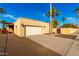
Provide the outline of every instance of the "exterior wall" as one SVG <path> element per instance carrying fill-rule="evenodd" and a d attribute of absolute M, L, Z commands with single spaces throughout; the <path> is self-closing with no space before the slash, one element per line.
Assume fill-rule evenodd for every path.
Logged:
<path fill-rule="evenodd" d="M 57 28 L 52 28 L 52 33 L 53 33 L 57 34 Z"/>
<path fill-rule="evenodd" d="M 20 30 L 21 27 L 20 20 L 17 20 L 14 24 L 14 34 L 15 34 L 19 36 L 21 36 L 20 32 L 21 28 Z"/>
<path fill-rule="evenodd" d="M 77 29 L 75 28 L 61 28 L 61 34 L 73 34 L 77 32 Z M 56 33 L 57 33 L 57 28 L 53 28 L 52 31 Z M 78 29 L 78 31 L 79 31 L 79 30 Z"/>
<path fill-rule="evenodd" d="M 23 26 L 21 25 L 26 25 L 39 26 L 43 26 L 43 33 L 46 34 L 44 33 L 49 33 L 49 23 L 37 21 L 35 20 L 24 18 L 21 18 L 17 19 L 17 20 L 14 24 L 14 33 L 19 36 L 22 36 L 23 38 L 25 30 Z M 16 26 L 17 24 L 17 28 L 16 30 Z"/>
<path fill-rule="evenodd" d="M 73 34 L 77 32 L 77 29 L 75 28 L 61 28 L 61 34 Z"/>

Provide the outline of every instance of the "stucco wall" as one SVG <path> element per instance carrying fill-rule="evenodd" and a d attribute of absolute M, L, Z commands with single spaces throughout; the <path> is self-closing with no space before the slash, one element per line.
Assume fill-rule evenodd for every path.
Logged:
<path fill-rule="evenodd" d="M 77 29 L 75 28 L 61 28 L 61 34 L 73 34 L 77 32 Z M 53 28 L 52 31 L 53 32 L 57 33 L 57 28 Z"/>
<path fill-rule="evenodd" d="M 52 33 L 53 33 L 57 34 L 57 28 L 52 28 Z"/>
<path fill-rule="evenodd" d="M 61 28 L 61 34 L 73 34 L 77 32 L 77 29 L 75 28 Z"/>
<path fill-rule="evenodd" d="M 14 24 L 14 34 L 15 34 L 19 36 L 21 36 L 20 32 L 21 28 L 20 30 L 21 27 L 20 20 L 17 20 Z"/>
<path fill-rule="evenodd" d="M 21 18 L 17 19 L 17 20 L 14 24 L 14 28 L 15 26 L 16 28 L 16 24 L 18 28 L 16 29 L 17 28 L 14 29 L 14 33 L 18 35 L 23 37 L 24 35 L 24 31 L 25 33 L 24 28 L 22 25 L 22 24 L 25 25 L 32 25 L 39 26 L 43 26 L 43 34 L 48 33 L 49 33 L 49 23 L 37 21 L 35 20 L 24 18 Z"/>

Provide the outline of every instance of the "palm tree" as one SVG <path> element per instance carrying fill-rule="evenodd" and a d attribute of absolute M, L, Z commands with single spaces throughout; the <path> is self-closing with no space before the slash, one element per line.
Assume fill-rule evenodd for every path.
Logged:
<path fill-rule="evenodd" d="M 3 29 L 6 29 L 6 23 L 8 23 L 4 20 L 2 20 L 3 25 Z"/>
<path fill-rule="evenodd" d="M 49 29 L 49 33 L 52 33 L 53 24 L 52 24 L 54 20 L 54 16 L 56 15 L 57 17 L 59 14 L 57 9 L 56 11 L 55 7 L 54 9 L 50 3 L 50 9 L 47 14 L 47 16 L 50 16 L 50 24 Z"/>
<path fill-rule="evenodd" d="M 74 12 L 76 13 L 77 21 L 77 34 L 78 32 L 78 24 L 79 12 L 79 7 L 75 9 Z"/>
<path fill-rule="evenodd" d="M 54 20 L 53 23 L 53 28 L 57 28 L 58 24 L 59 24 L 57 20 Z"/>
<path fill-rule="evenodd" d="M 5 12 L 3 8 L 0 8 L 0 14 L 5 14 Z"/>
<path fill-rule="evenodd" d="M 63 24 L 65 21 L 66 20 L 68 19 L 65 17 L 62 18 Z"/>
<path fill-rule="evenodd" d="M 2 17 L 0 17 L 2 21 L 3 22 L 0 22 L 1 23 L 3 24 L 3 29 L 4 29 L 6 25 L 6 21 L 4 19 L 3 21 L 2 15 L 6 14 L 3 8 L 0 8 L 0 16 Z"/>

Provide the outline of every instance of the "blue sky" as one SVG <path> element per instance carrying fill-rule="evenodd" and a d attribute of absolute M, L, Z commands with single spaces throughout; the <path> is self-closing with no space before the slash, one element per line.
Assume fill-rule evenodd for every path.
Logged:
<path fill-rule="evenodd" d="M 59 27 L 63 24 L 66 23 L 76 24 L 76 19 L 77 21 L 76 16 L 77 15 L 73 12 L 75 8 L 76 9 L 78 6 L 79 8 L 79 3 L 53 3 L 52 6 L 59 11 L 59 16 L 56 16 L 54 17 L 56 21 L 57 20 L 59 22 L 59 26 L 57 27 Z M 65 17 L 69 20 L 67 20 L 63 23 L 62 20 L 63 17 Z"/>
<path fill-rule="evenodd" d="M 48 3 L 0 3 L 0 7 L 4 8 L 5 12 L 6 10 L 6 15 L 3 15 L 3 19 L 7 21 L 8 22 L 14 22 L 17 20 L 15 19 L 21 17 L 28 18 L 41 21 L 45 22 L 49 22 L 50 18 L 44 15 L 48 12 L 48 11 L 50 8 L 50 4 Z M 65 23 L 69 23 L 76 24 L 76 19 L 77 21 L 75 13 L 73 12 L 75 8 L 79 7 L 79 4 L 77 3 L 53 3 L 52 6 L 59 11 L 59 16 L 56 16 L 54 17 L 56 21 L 57 20 L 59 22 L 59 26 L 58 27 L 62 26 L 61 25 Z M 63 23 L 62 20 L 63 17 L 65 17 L 69 20 L 67 20 Z"/>
<path fill-rule="evenodd" d="M 49 22 L 49 20 L 50 18 L 46 16 L 45 17 L 45 13 L 47 13 L 47 12 L 50 8 L 50 4 L 48 3 L 34 3 L 36 4 L 30 3 L 0 3 L 0 7 L 4 8 L 5 12 L 6 10 L 6 15 L 3 15 L 3 19 L 7 21 L 8 22 L 12 22 L 16 21 L 16 18 L 21 17 L 28 18 L 41 21 L 48 22 Z"/>

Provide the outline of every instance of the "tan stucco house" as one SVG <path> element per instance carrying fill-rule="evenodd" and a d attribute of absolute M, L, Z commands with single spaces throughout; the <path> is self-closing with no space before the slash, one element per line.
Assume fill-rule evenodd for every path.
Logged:
<path fill-rule="evenodd" d="M 15 34 L 21 37 L 33 35 L 44 34 L 49 33 L 49 23 L 39 21 L 25 18 L 18 18 L 14 24 L 14 34 Z"/>

